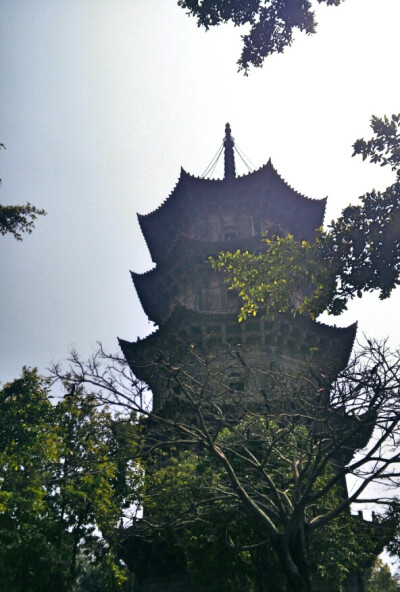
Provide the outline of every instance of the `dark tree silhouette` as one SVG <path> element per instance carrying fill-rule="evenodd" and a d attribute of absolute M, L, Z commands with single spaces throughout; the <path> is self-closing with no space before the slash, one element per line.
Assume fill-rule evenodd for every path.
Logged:
<path fill-rule="evenodd" d="M 276 52 L 283 52 L 286 47 L 292 45 L 294 29 L 297 29 L 309 35 L 315 33 L 317 25 L 312 0 L 178 0 L 178 4 L 197 20 L 198 25 L 207 29 L 225 23 L 232 22 L 235 26 L 248 25 L 248 31 L 242 36 L 243 44 L 242 52 L 238 61 L 239 69 L 246 73 L 251 66 L 261 67 L 266 57 Z M 318 3 L 324 3 L 331 6 L 338 6 L 343 0 L 317 0 Z"/>

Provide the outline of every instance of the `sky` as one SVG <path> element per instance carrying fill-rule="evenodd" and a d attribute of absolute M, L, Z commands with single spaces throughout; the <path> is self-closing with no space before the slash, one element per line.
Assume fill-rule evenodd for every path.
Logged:
<path fill-rule="evenodd" d="M 8 149 L 0 152 L 1 204 L 20 204 L 28 201 L 47 211 L 47 216 L 38 220 L 34 232 L 19 243 L 10 236 L 0 237 L 1 295 L 1 326 L 0 381 L 5 382 L 19 375 L 23 365 L 37 366 L 42 373 L 54 362 L 65 360 L 73 346 L 85 357 L 94 352 L 98 339 L 112 352 L 118 349 L 117 337 L 133 341 L 155 329 L 141 309 L 128 271 L 144 272 L 153 266 L 135 216 L 152 211 L 171 193 L 181 168 L 201 176 L 222 142 L 225 123 L 230 122 L 236 143 L 257 168 L 270 158 L 281 176 L 298 191 L 312 198 L 328 197 L 326 224 L 367 190 L 384 188 L 394 180 L 392 172 L 351 157 L 354 140 L 370 136 L 370 116 L 400 112 L 400 81 L 398 77 L 400 4 L 399 0 L 347 0 L 339 7 L 317 6 L 318 33 L 313 36 L 298 35 L 292 47 L 267 59 L 263 68 L 251 71 L 247 78 L 237 72 L 241 30 L 225 25 L 205 33 L 173 0 L 0 0 L 1 26 L 0 140 Z M 400 345 L 400 291 L 382 303 L 373 295 L 353 302 L 345 315 L 323 321 L 343 326 L 358 320 L 358 333 L 380 338 L 388 336 L 394 348 Z"/>

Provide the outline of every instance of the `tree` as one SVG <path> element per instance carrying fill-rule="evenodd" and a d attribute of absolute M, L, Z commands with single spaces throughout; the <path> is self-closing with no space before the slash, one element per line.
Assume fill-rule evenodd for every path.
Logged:
<path fill-rule="evenodd" d="M 0 204 L 0 235 L 12 234 L 17 241 L 22 241 L 22 233 L 25 232 L 29 234 L 31 233 L 34 227 L 35 221 L 38 216 L 46 215 L 45 209 L 39 209 L 27 202 L 25 205 L 20 205 L 8 206 Z M 0 148 L 5 149 L 5 145 L 0 142 Z"/>
<path fill-rule="evenodd" d="M 0 587 L 10 592 L 69 591 L 80 574 L 83 556 L 91 565 L 101 560 L 108 569 L 108 578 L 115 583 L 113 590 L 122 589 L 123 569 L 112 552 L 113 535 L 126 509 L 134 498 L 137 476 L 133 463 L 135 441 L 131 433 L 137 423 L 129 416 L 122 420 L 105 409 L 99 408 L 94 398 L 77 387 L 73 392 L 69 392 L 54 406 L 50 400 L 49 381 L 33 370 L 24 368 L 21 378 L 5 385 L 0 394 Z M 95 533 L 98 528 L 104 538 Z"/>
<path fill-rule="evenodd" d="M 375 564 L 374 564 L 370 579 L 369 579 L 367 587 L 367 592 L 399 592 L 400 586 L 399 578 L 391 574 L 389 567 L 385 564 L 378 558 Z"/>
<path fill-rule="evenodd" d="M 357 140 L 354 145 L 354 154 L 384 166 L 389 165 L 396 174 L 396 181 L 383 192 L 373 190 L 360 198 L 361 205 L 349 206 L 344 209 L 341 216 L 330 224 L 327 231 L 317 230 L 315 242 L 297 241 L 292 235 L 268 237 L 264 239 L 266 249 L 257 254 L 247 252 L 221 253 L 217 259 L 210 261 L 215 269 L 225 272 L 227 282 L 232 290 L 237 290 L 243 302 L 239 320 L 243 320 L 259 311 L 269 315 L 287 311 L 304 313 L 314 318 L 324 311 L 337 315 L 346 309 L 348 301 L 367 292 L 377 291 L 381 299 L 388 298 L 396 286 L 400 284 L 400 243 L 398 232 L 400 217 L 400 114 L 389 118 L 372 118 L 373 137 L 370 141 Z"/>
<path fill-rule="evenodd" d="M 140 499 L 146 509 L 145 516 L 125 535 L 143 543 L 149 555 L 149 541 L 173 554 L 178 547 L 186 556 L 186 567 L 199 576 L 205 559 L 203 551 L 209 544 L 217 554 L 213 577 L 222 577 L 221 562 L 233 569 L 225 579 L 225 590 L 251 589 L 248 581 L 258 581 L 258 590 L 278 590 L 279 577 L 284 590 L 310 592 L 312 578 L 317 576 L 339 588 L 350 572 L 363 571 L 393 536 L 396 523 L 393 513 L 368 523 L 350 514 L 350 505 L 375 503 L 387 508 L 397 505 L 386 490 L 380 494 L 368 487 L 375 483 L 396 487 L 398 482 L 400 454 L 397 447 L 400 421 L 399 388 L 400 356 L 390 353 L 386 345 L 370 342 L 332 384 L 328 374 L 315 373 L 305 366 L 291 372 L 256 364 L 247 357 L 245 348 L 226 349 L 207 343 L 203 347 L 188 344 L 180 365 L 166 354 L 154 362 L 154 370 L 174 395 L 160 413 L 150 412 L 143 403 L 143 393 L 124 382 L 126 363 L 122 361 L 122 381 L 118 374 L 118 357 L 111 357 L 109 366 L 101 368 L 95 356 L 86 367 L 74 357 L 67 375 L 78 383 L 97 383 L 99 400 L 140 410 L 145 433 L 141 455 L 145 477 Z M 355 480 L 349 496 L 346 491 L 345 480 L 349 475 Z M 235 385 L 231 382 L 232 370 L 235 374 Z"/>
<path fill-rule="evenodd" d="M 39 216 L 46 215 L 45 210 L 39 209 L 27 202 L 25 205 L 0 205 L 0 233 L 3 235 L 8 234 L 12 234 L 17 241 L 22 241 L 22 233 L 30 234 L 34 227 L 36 218 Z"/>
<path fill-rule="evenodd" d="M 293 42 L 294 29 L 297 29 L 309 35 L 315 33 L 317 25 L 312 0 L 238 0 L 234 1 L 220 0 L 210 0 L 202 2 L 198 0 L 178 0 L 178 5 L 187 10 L 188 14 L 195 17 L 199 27 L 203 27 L 207 30 L 211 27 L 230 22 L 237 26 L 247 25 L 250 29 L 242 36 L 243 46 L 241 55 L 238 61 L 239 69 L 247 73 L 250 66 L 261 67 L 266 57 L 276 52 L 280 53 Z M 329 6 L 338 6 L 343 0 L 316 0 Z"/>
<path fill-rule="evenodd" d="M 55 458 L 58 439 L 52 425 L 52 408 L 47 396 L 47 383 L 37 375 L 35 371 L 24 370 L 21 378 L 5 386 L 0 392 L 1 400 L 0 428 L 1 440 L 0 452 L 1 478 L 0 499 L 1 503 L 0 520 L 0 577 L 1 587 L 10 591 L 27 590 L 33 584 L 32 577 L 35 572 L 35 590 L 45 587 L 52 575 L 51 566 L 58 562 L 58 557 L 53 556 L 49 562 L 45 532 L 47 530 L 43 521 L 37 519 L 45 514 L 45 494 L 44 483 L 52 478 L 48 463 Z M 45 567 L 46 563 L 48 567 L 47 573 Z"/>

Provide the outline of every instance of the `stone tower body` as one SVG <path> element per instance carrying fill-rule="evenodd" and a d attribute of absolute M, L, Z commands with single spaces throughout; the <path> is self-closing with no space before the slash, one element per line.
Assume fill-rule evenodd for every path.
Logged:
<path fill-rule="evenodd" d="M 271 360 L 282 368 L 293 370 L 306 363 L 316 370 L 329 369 L 333 377 L 347 364 L 355 338 L 356 326 L 337 328 L 314 322 L 302 316 L 280 315 L 274 320 L 255 318 L 238 324 L 240 301 L 224 282 L 223 275 L 214 271 L 207 259 L 223 251 L 246 250 L 260 252 L 262 233 L 284 236 L 291 234 L 297 240 L 314 240 L 315 232 L 323 223 L 326 201 L 310 199 L 295 191 L 279 175 L 270 161 L 260 169 L 238 178 L 235 172 L 234 143 L 228 123 L 224 140 L 224 178 L 218 181 L 191 176 L 182 169 L 177 184 L 167 199 L 154 211 L 147 215 L 139 215 L 139 223 L 155 267 L 145 274 L 132 273 L 132 278 L 145 313 L 159 327 L 152 335 L 134 342 L 119 341 L 125 357 L 136 376 L 147 384 L 153 393 L 153 411 L 161 414 L 166 404 L 177 396 L 157 370 L 158 362 L 167 355 L 180 364 L 180 350 L 174 346 L 178 338 L 197 346 L 212 336 L 214 344 L 235 347 L 242 344 L 247 364 L 270 365 Z M 148 566 L 142 571 L 140 591 L 176 592 L 194 590 L 182 575 L 176 577 L 170 572 L 167 577 L 160 567 L 152 567 L 158 553 L 148 547 L 147 551 L 137 549 L 135 563 Z M 242 384 L 240 389 L 255 391 L 255 385 Z"/>

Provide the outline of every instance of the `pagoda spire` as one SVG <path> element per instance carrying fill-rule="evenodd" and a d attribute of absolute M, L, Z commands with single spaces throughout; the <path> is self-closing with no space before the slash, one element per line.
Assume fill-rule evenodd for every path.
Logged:
<path fill-rule="evenodd" d="M 236 176 L 235 166 L 234 149 L 234 141 L 231 135 L 231 130 L 230 125 L 228 122 L 225 127 L 225 135 L 223 143 L 224 145 L 224 176 L 225 180 L 233 180 Z"/>

